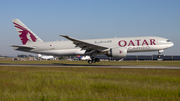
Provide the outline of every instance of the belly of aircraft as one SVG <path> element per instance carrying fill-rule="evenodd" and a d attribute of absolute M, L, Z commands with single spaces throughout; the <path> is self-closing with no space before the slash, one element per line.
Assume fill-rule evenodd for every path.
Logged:
<path fill-rule="evenodd" d="M 85 51 L 86 50 L 74 49 L 64 49 L 60 50 L 47 50 L 35 51 L 32 53 L 39 53 L 47 55 L 52 55 L 61 56 L 65 56 L 68 55 L 66 56 L 71 55 L 84 55 Z"/>

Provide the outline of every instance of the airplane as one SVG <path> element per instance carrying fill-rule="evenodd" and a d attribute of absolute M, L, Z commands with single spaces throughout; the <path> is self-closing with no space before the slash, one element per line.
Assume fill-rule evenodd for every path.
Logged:
<path fill-rule="evenodd" d="M 175 44 L 168 39 L 160 37 L 153 36 L 135 37 L 131 37 L 113 38 L 93 39 L 80 40 L 66 35 L 59 35 L 69 40 L 67 41 L 57 41 L 45 42 L 42 40 L 25 25 L 18 19 L 12 19 L 13 23 L 18 33 L 23 45 L 11 45 L 11 47 L 14 47 L 14 50 L 22 51 L 27 52 L 39 54 L 49 55 L 58 56 L 80 55 L 84 56 L 88 55 L 92 58 L 87 62 L 90 64 L 97 62 L 99 62 L 99 59 L 95 57 L 98 55 L 106 55 L 113 58 L 121 58 L 126 57 L 127 53 L 138 52 L 143 52 L 158 51 L 158 57 L 160 58 L 161 53 L 166 49 L 171 47 Z"/>
<path fill-rule="evenodd" d="M 39 54 L 38 53 L 38 58 L 40 58 L 44 60 L 54 60 L 55 59 L 54 56 L 51 55 L 47 56 Z"/>
<path fill-rule="evenodd" d="M 91 57 L 89 56 L 83 56 L 77 55 L 77 58 L 79 58 L 79 60 L 86 61 L 91 60 Z"/>

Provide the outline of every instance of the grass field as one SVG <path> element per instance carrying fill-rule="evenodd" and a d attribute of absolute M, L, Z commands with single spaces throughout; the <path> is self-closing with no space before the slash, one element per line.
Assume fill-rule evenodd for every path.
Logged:
<path fill-rule="evenodd" d="M 180 70 L 153 69 L 124 69 L 102 68 L 91 68 L 87 67 L 81 68 L 69 68 L 61 67 L 63 68 L 51 67 L 19 67 L 11 66 L 13 67 L 0 66 L 0 101 L 61 101 L 82 101 L 112 101 L 117 100 L 115 101 L 123 100 L 130 101 L 128 100 L 147 101 L 180 101 Z"/>

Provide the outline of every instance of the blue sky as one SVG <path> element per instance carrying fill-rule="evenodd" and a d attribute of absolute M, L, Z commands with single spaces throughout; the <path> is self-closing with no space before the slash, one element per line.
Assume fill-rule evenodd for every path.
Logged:
<path fill-rule="evenodd" d="M 16 56 L 19 54 L 29 54 L 31 53 L 20 52 L 13 50 L 13 48 L 8 45 L 20 45 L 22 44 L 16 31 L 12 23 L 12 19 L 19 19 L 35 33 L 44 41 L 49 41 L 62 40 L 63 38 L 57 35 L 61 34 L 65 34 L 78 39 L 104 38 L 122 37 L 143 36 L 157 36 L 167 38 L 171 40 L 175 45 L 169 49 L 165 50 L 162 54 L 171 55 L 180 55 L 180 40 L 179 42 L 180 34 L 180 0 L 88 0 L 50 0 L 17 0 L 11 1 L 7 0 L 3 0 L 0 4 L 0 42 L 0 55 L 7 56 Z M 157 52 L 149 53 L 139 53 L 142 54 L 157 54 Z"/>

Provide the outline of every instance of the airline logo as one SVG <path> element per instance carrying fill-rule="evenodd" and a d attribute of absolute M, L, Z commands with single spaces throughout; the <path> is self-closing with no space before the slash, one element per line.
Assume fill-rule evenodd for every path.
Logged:
<path fill-rule="evenodd" d="M 119 52 L 120 54 L 123 53 L 120 49 Z"/>
<path fill-rule="evenodd" d="M 139 40 L 133 40 L 135 41 L 131 40 L 130 41 L 120 40 L 118 43 L 118 44 L 120 47 L 131 46 L 135 46 L 138 45 L 136 46 L 150 45 L 156 45 L 155 40 L 156 39 L 151 39 L 147 41 L 146 39 L 142 40 L 138 39 Z"/>
<path fill-rule="evenodd" d="M 19 36 L 24 46 L 28 41 L 31 41 L 36 42 L 37 38 L 29 31 L 25 28 L 18 24 L 14 22 L 13 22 L 15 27 L 22 30 L 23 31 L 19 31 L 19 33 L 21 33 Z"/>

